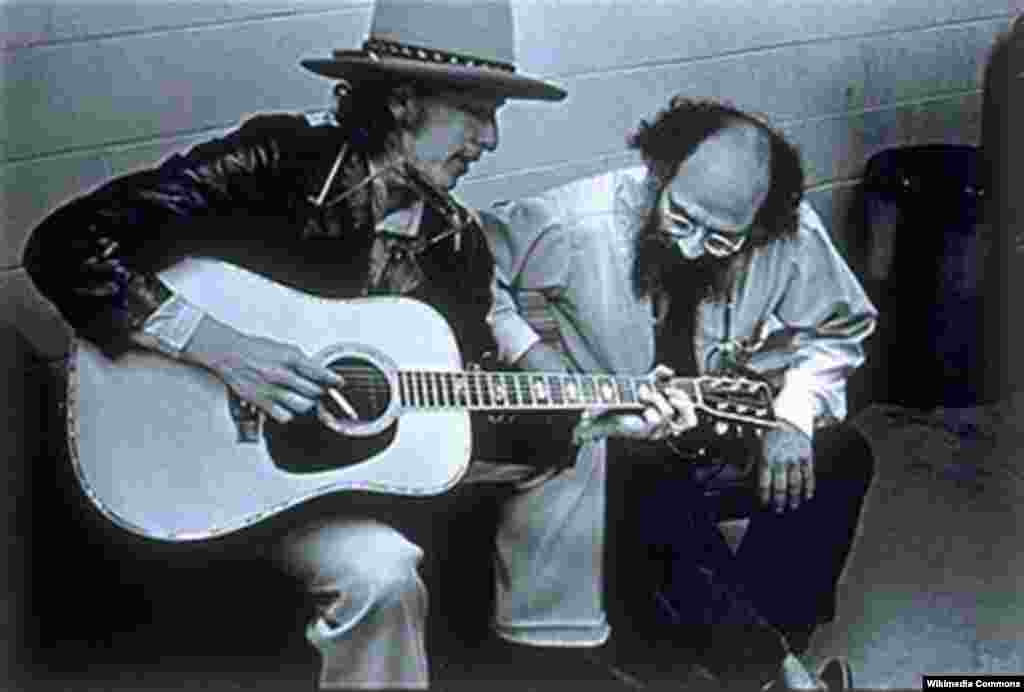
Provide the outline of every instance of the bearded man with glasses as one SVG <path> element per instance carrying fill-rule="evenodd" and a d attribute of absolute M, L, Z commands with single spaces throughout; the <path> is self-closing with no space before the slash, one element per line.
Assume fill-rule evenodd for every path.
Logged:
<path fill-rule="evenodd" d="M 578 181 L 529 199 L 496 205 L 491 237 L 501 275 L 538 328 L 540 344 L 580 370 L 628 373 L 651 370 L 685 376 L 716 374 L 752 376 L 770 383 L 776 424 L 760 433 L 721 437 L 721 420 L 700 420 L 687 397 L 672 396 L 668 426 L 646 414 L 590 414 L 576 430 L 578 440 L 608 439 L 609 487 L 626 489 L 609 497 L 610 563 L 619 623 L 640 634 L 639 621 L 654 625 L 650 641 L 699 652 L 703 663 L 725 682 L 799 689 L 841 689 L 851 684 L 848 664 L 835 658 L 813 672 L 804 657 L 816 627 L 834 618 L 838 582 L 850 552 L 874 469 L 871 451 L 863 436 L 846 423 L 846 378 L 865 361 L 862 343 L 874 330 L 877 312 L 810 205 L 803 198 L 804 177 L 799 152 L 763 120 L 722 103 L 677 97 L 650 122 L 643 121 L 629 140 L 646 164 Z M 716 523 L 725 516 L 751 519 L 737 553 L 729 549 Z M 644 650 L 624 654 L 628 640 L 616 635 L 619 663 L 628 668 Z"/>

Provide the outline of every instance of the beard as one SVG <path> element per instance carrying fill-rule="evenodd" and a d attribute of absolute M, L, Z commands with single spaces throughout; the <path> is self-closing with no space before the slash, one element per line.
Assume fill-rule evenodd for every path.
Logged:
<path fill-rule="evenodd" d="M 661 294 L 666 294 L 676 301 L 691 302 L 695 305 L 704 299 L 718 299 L 726 297 L 743 251 L 724 258 L 715 257 L 706 253 L 695 259 L 686 258 L 673 240 L 660 231 L 660 219 L 656 210 L 652 210 L 635 238 L 632 277 L 634 291 L 638 297 L 656 298 Z"/>

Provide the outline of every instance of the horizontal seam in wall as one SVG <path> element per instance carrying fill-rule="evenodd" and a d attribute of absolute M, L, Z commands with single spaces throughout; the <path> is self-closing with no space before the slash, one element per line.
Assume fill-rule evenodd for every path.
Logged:
<path fill-rule="evenodd" d="M 845 111 L 840 111 L 801 118 L 775 121 L 773 125 L 779 129 L 810 123 L 814 123 L 860 116 L 873 113 L 895 110 L 937 102 L 952 101 L 975 95 L 982 95 L 985 91 L 981 88 L 976 89 L 956 90 L 938 93 L 921 98 L 895 101 L 882 105 Z"/>
<path fill-rule="evenodd" d="M 630 150 L 615 150 L 580 159 L 564 160 L 558 162 L 542 164 L 524 168 L 518 168 L 512 171 L 476 178 L 467 178 L 463 184 L 467 185 L 473 183 L 491 183 L 522 176 L 553 171 L 563 168 L 572 167 L 597 163 L 607 159 L 620 158 L 626 158 L 637 155 Z"/>
<path fill-rule="evenodd" d="M 77 147 L 68 147 L 43 154 L 8 158 L 0 162 L 0 170 L 12 165 L 44 161 L 78 155 L 100 155 L 125 151 L 135 148 L 203 135 L 214 136 L 222 132 L 236 128 L 248 118 L 259 114 L 282 113 L 309 113 L 324 112 L 323 106 L 300 109 L 272 109 L 240 116 L 230 121 L 167 133 L 162 135 L 133 138 Z"/>
<path fill-rule="evenodd" d="M 263 15 L 233 19 L 214 20 L 185 25 L 158 26 L 107 33 L 100 33 L 32 42 L 11 46 L 4 46 L 0 53 L 14 53 L 36 49 L 71 46 L 85 43 L 151 36 L 161 36 L 173 33 L 212 29 L 291 19 L 333 15 L 356 14 L 367 11 L 372 5 L 370 1 L 346 8 L 314 11 L 305 11 L 297 10 L 274 12 Z"/>
<path fill-rule="evenodd" d="M 191 130 L 184 130 L 155 137 L 144 137 L 79 147 L 70 147 L 40 155 L 11 158 L 0 163 L 0 170 L 12 165 L 51 160 L 73 155 L 92 154 L 101 155 L 174 140 L 202 135 L 212 135 L 237 126 L 240 120 L 236 119 L 228 123 L 222 123 Z M 954 99 L 967 96 L 983 94 L 983 89 L 972 89 L 945 92 L 917 99 L 898 101 L 878 106 L 847 111 L 839 111 L 801 118 L 773 121 L 774 126 L 780 129 L 785 129 L 807 123 L 821 122 L 849 117 L 855 117 L 869 113 L 881 112 Z M 324 110 L 320 107 L 296 110 L 291 112 L 313 113 Z M 535 168 L 518 170 L 543 171 L 557 166 L 556 163 Z M 592 161 L 611 154 L 600 154 L 585 160 Z"/>
<path fill-rule="evenodd" d="M 691 57 L 644 62 L 603 70 L 560 73 L 556 72 L 546 75 L 552 78 L 565 79 L 588 79 L 596 77 L 630 73 L 652 68 L 658 68 L 713 62 L 733 59 L 742 56 L 751 56 L 815 44 L 835 43 L 912 33 L 923 33 L 994 22 L 998 20 L 1008 20 L 1016 15 L 1007 13 L 932 25 L 926 25 L 874 32 L 828 35 L 814 38 L 797 40 Z"/>

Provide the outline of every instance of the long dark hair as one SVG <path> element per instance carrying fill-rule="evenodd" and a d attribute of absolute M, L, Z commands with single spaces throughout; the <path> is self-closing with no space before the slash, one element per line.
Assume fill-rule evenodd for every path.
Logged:
<path fill-rule="evenodd" d="M 349 138 L 366 156 L 373 157 L 383 153 L 394 145 L 394 138 L 403 131 L 418 131 L 426 122 L 426 112 L 422 106 L 423 100 L 433 94 L 433 90 L 418 83 L 366 82 L 353 85 L 343 80 L 337 82 L 333 90 L 333 115 L 338 124 L 349 133 Z"/>
<path fill-rule="evenodd" d="M 769 143 L 771 185 L 766 198 L 755 214 L 751 236 L 743 251 L 730 260 L 734 263 L 753 249 L 776 239 L 795 236 L 799 221 L 799 206 L 803 196 L 804 174 L 799 150 L 762 119 L 722 102 L 677 96 L 651 121 L 642 120 L 636 130 L 627 138 L 630 148 L 638 150 L 658 184 L 657 195 L 669 184 L 682 162 L 692 155 L 700 143 L 721 130 L 739 124 L 750 124 L 765 134 Z M 633 275 L 633 286 L 639 296 L 647 295 L 660 286 L 668 262 L 676 262 L 678 250 L 658 230 L 657 205 L 651 208 L 638 234 Z M 727 280 L 727 272 L 713 272 L 718 279 L 709 286 L 714 292 L 725 289 L 719 282 Z M 709 258 L 706 263 L 710 267 L 717 263 Z"/>

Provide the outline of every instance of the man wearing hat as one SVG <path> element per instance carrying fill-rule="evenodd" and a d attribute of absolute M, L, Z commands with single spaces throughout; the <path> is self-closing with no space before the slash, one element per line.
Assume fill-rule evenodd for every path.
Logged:
<path fill-rule="evenodd" d="M 562 100 L 566 93 L 554 85 L 518 74 L 513 65 L 513 19 L 508 2 L 453 2 L 414 5 L 407 0 L 379 0 L 369 38 L 359 51 L 336 51 L 331 58 L 302 61 L 306 68 L 337 81 L 335 123 L 313 124 L 300 115 L 254 116 L 232 133 L 173 156 L 155 168 L 120 177 L 56 210 L 32 232 L 23 264 L 40 291 L 52 300 L 80 337 L 95 344 L 112 359 L 131 349 L 149 349 L 214 373 L 243 400 L 283 425 L 311 411 L 328 388 L 344 389 L 344 380 L 293 345 L 248 335 L 216 320 L 172 291 L 156 274 L 184 256 L 207 256 L 235 263 L 307 292 L 338 297 L 405 295 L 429 302 L 448 319 L 469 361 L 487 347 L 510 351 L 520 318 L 495 283 L 492 256 L 473 224 L 456 224 L 430 200 L 447 194 L 481 156 L 499 146 L 496 113 L 508 99 Z M 322 656 L 321 689 L 425 689 L 430 685 L 425 641 L 426 591 L 417 568 L 424 553 L 378 504 L 349 502 L 348 496 L 334 496 L 328 510 L 274 535 L 269 553 L 316 599 L 317 614 L 305 634 Z M 597 464 L 542 471 L 529 467 L 473 464 L 467 476 L 470 481 L 498 477 L 512 489 L 501 513 L 496 628 L 503 639 L 535 646 L 589 647 L 601 644 L 609 635 L 600 596 L 604 468 Z"/>

